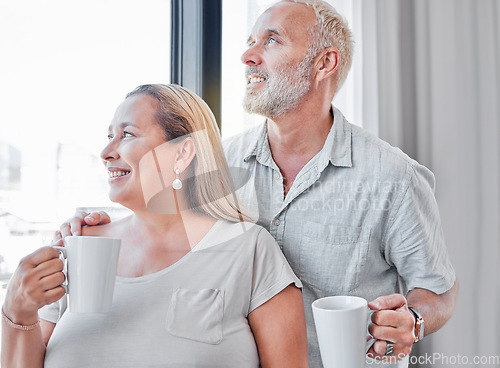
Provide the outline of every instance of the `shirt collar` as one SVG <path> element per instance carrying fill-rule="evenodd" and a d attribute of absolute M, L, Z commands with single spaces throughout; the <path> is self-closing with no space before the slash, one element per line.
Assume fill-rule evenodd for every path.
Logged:
<path fill-rule="evenodd" d="M 335 166 L 344 167 L 352 167 L 352 149 L 351 145 L 352 139 L 352 131 L 351 126 L 340 111 L 332 105 L 332 107 L 334 114 L 334 122 L 322 150 L 331 163 Z"/>
<path fill-rule="evenodd" d="M 249 141 L 248 148 L 244 155 L 244 161 L 246 162 L 253 156 L 255 156 L 257 161 L 263 165 L 272 166 L 273 161 L 268 139 L 267 128 L 267 119 L 257 127 L 254 131 L 253 137 Z"/>
<path fill-rule="evenodd" d="M 318 154 L 320 162 L 329 161 L 335 166 L 344 167 L 352 167 L 351 152 L 351 127 L 341 112 L 332 105 L 334 120 L 332 127 L 328 135 L 323 148 Z M 249 160 L 251 156 L 256 156 L 257 161 L 264 165 L 271 166 L 273 162 L 268 139 L 267 128 L 267 124 L 265 121 L 256 129 L 254 137 L 250 142 L 244 156 L 245 162 Z M 327 163 L 325 162 L 325 168 Z"/>

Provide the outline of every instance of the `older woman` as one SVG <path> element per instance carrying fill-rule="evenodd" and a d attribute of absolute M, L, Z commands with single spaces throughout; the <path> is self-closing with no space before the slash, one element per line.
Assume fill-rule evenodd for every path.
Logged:
<path fill-rule="evenodd" d="M 109 142 L 100 155 L 109 174 L 109 199 L 133 210 L 133 215 L 109 224 L 84 229 L 83 235 L 120 237 L 122 242 L 112 309 L 107 315 L 62 313 L 55 302 L 64 295 L 62 265 L 57 251 L 50 247 L 42 248 L 22 260 L 9 285 L 3 309 L 2 367 L 232 367 L 307 367 L 307 343 L 300 282 L 290 269 L 273 238 L 262 228 L 249 222 L 238 205 L 212 113 L 200 98 L 182 87 L 174 85 L 144 85 L 131 92 L 117 109 L 108 132 Z"/>

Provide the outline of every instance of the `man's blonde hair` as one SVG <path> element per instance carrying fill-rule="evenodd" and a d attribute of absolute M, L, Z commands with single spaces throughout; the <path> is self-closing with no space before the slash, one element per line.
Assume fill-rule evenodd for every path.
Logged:
<path fill-rule="evenodd" d="M 339 51 L 340 57 L 337 75 L 337 90 L 341 87 L 347 77 L 349 71 L 352 64 L 352 57 L 354 45 L 352 34 L 344 17 L 337 12 L 334 7 L 327 2 L 322 0 L 282 0 L 288 2 L 293 2 L 306 5 L 314 9 L 318 21 L 309 30 L 308 38 L 309 40 L 309 53 L 312 53 L 314 57 L 326 48 L 331 47 L 336 47 Z"/>

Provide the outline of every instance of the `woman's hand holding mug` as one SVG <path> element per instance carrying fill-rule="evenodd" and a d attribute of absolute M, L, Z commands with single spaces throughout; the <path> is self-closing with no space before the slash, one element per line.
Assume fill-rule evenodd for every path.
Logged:
<path fill-rule="evenodd" d="M 9 283 L 6 296 L 3 307 L 3 311 L 6 317 L 13 323 L 26 326 L 35 324 L 38 320 L 38 309 L 44 306 L 55 302 L 65 295 L 65 290 L 61 285 L 65 280 L 65 276 L 63 272 L 64 264 L 60 257 L 60 252 L 51 247 L 53 246 L 62 245 L 62 241 L 58 241 L 49 246 L 41 248 L 32 253 L 21 260 Z"/>

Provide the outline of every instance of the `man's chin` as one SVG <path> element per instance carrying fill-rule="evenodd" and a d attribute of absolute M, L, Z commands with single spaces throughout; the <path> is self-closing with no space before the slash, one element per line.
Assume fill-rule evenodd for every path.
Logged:
<path fill-rule="evenodd" d="M 247 101 L 244 101 L 243 105 L 244 111 L 250 114 L 256 114 L 264 116 L 267 116 L 266 110 L 264 109 L 260 106 L 253 103 L 247 103 Z"/>
<path fill-rule="evenodd" d="M 246 113 L 254 113 L 256 102 L 255 104 L 255 99 L 247 93 L 244 98 L 243 101 L 243 107 Z"/>

